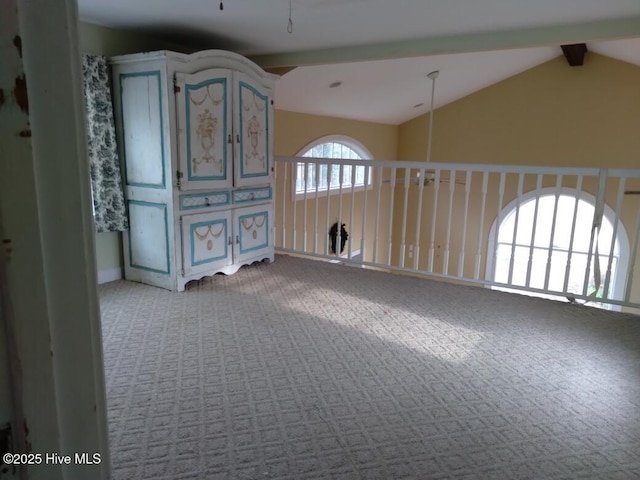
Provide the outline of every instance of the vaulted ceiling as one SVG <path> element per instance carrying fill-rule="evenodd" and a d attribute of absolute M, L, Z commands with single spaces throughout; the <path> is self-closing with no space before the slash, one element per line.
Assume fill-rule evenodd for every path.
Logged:
<path fill-rule="evenodd" d="M 590 50 L 640 65 L 640 2 L 635 0 L 541 0 L 522 2 L 507 0 L 280 0 L 223 0 L 223 11 L 218 0 L 78 0 L 80 17 L 85 22 L 157 35 L 189 47 L 229 49 L 251 57 L 266 68 L 298 67 L 284 75 L 276 84 L 276 107 L 287 110 L 394 124 L 400 123 L 428 111 L 431 82 L 425 77 L 430 71 L 439 70 L 435 107 L 442 105 L 562 54 L 560 44 L 585 42 Z M 342 81 L 339 87 L 330 89 L 329 84 Z"/>

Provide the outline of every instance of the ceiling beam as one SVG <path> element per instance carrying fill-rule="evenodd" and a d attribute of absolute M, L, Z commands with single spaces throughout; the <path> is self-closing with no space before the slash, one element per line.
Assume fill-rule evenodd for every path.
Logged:
<path fill-rule="evenodd" d="M 359 46 L 331 48 L 326 49 L 276 54 L 258 55 L 249 58 L 264 68 L 299 66 L 367 61 L 457 53 L 499 50 L 590 42 L 627 38 L 640 37 L 640 16 L 626 18 L 569 25 L 471 34 L 434 37 Z"/>
<path fill-rule="evenodd" d="M 276 74 L 274 75 L 282 76 L 298 67 L 294 66 L 281 66 L 279 67 L 266 67 L 265 70 L 269 73 Z"/>
<path fill-rule="evenodd" d="M 570 66 L 582 66 L 584 62 L 584 57 L 587 51 L 587 47 L 585 43 L 581 43 L 579 44 L 561 45 L 561 48 Z"/>

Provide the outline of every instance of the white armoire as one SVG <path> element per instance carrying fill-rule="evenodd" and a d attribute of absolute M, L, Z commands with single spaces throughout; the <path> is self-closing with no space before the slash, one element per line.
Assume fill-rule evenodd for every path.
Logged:
<path fill-rule="evenodd" d="M 257 261 L 273 261 L 273 85 L 275 77 L 240 55 L 220 50 L 211 50 L 188 55 L 165 51 L 119 56 L 111 58 L 117 133 L 122 161 L 125 193 L 130 228 L 123 236 L 126 279 L 182 292 L 189 281 L 218 273 L 233 274 L 242 266 Z"/>

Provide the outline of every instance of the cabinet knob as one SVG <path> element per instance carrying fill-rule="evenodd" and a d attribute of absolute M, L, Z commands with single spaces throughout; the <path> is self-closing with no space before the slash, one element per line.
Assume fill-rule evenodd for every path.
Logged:
<path fill-rule="evenodd" d="M 240 235 L 236 235 L 236 244 L 239 244 L 240 243 L 239 236 Z"/>
<path fill-rule="evenodd" d="M 228 245 L 232 245 L 232 236 L 229 236 L 228 239 Z"/>
<path fill-rule="evenodd" d="M 240 143 L 240 138 L 239 134 L 236 134 L 236 139 L 237 143 Z"/>
<path fill-rule="evenodd" d="M 228 143 L 231 144 L 232 142 L 232 135 L 230 134 L 228 134 Z"/>
<path fill-rule="evenodd" d="M 210 201 L 208 197 L 205 197 L 205 204 L 206 206 L 210 206 Z"/>

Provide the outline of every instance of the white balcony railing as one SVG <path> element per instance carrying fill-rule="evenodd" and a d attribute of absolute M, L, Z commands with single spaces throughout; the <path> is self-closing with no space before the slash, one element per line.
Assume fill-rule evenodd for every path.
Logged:
<path fill-rule="evenodd" d="M 300 157 L 276 157 L 275 240 L 278 251 L 342 261 L 348 264 L 385 269 L 558 297 L 610 307 L 640 307 L 640 262 L 637 257 L 640 232 L 640 170 L 547 167 L 324 159 Z M 338 228 L 334 240 L 337 252 L 332 251 L 331 227 L 343 224 L 348 238 L 341 253 L 342 230 Z M 307 178 L 324 174 L 329 178 Z M 329 191 L 320 185 L 333 185 Z"/>

